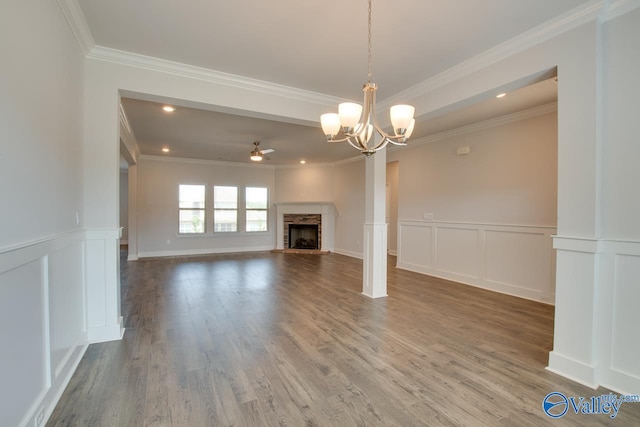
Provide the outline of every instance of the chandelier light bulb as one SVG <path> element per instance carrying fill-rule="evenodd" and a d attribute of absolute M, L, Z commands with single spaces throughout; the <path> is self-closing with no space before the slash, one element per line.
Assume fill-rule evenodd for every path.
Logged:
<path fill-rule="evenodd" d="M 342 127 L 345 132 L 353 132 L 353 130 L 359 122 L 362 112 L 363 107 L 359 104 L 350 102 L 340 103 L 338 109 L 338 113 Z"/>
<path fill-rule="evenodd" d="M 413 118 L 415 111 L 415 107 L 408 105 L 396 105 L 390 108 L 390 117 L 394 131 L 396 132 L 396 135 L 405 135 L 408 128 Z"/>
<path fill-rule="evenodd" d="M 337 135 L 341 127 L 341 123 L 339 115 L 335 113 L 327 113 L 321 115 L 321 124 L 324 134 L 331 140 L 333 136 Z"/>

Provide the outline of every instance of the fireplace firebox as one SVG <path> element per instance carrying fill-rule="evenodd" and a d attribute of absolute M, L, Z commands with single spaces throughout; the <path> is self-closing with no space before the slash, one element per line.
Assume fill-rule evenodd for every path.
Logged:
<path fill-rule="evenodd" d="M 315 250 L 319 249 L 318 243 L 318 224 L 289 224 L 288 233 L 289 239 L 288 244 L 290 249 L 304 249 Z"/>

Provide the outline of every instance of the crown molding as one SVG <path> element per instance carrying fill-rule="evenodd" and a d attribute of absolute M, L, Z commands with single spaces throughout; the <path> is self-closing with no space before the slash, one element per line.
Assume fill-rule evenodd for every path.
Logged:
<path fill-rule="evenodd" d="M 90 52 L 95 45 L 95 42 L 92 35 L 83 13 L 76 0 L 56 0 L 67 21 L 77 41 L 85 56 Z"/>
<path fill-rule="evenodd" d="M 155 161 L 179 163 L 198 164 L 214 166 L 224 166 L 248 168 L 256 168 L 275 169 L 276 165 L 268 165 L 264 164 L 224 161 L 215 160 L 199 159 L 177 157 L 148 155 L 140 155 L 139 160 L 150 160 Z"/>
<path fill-rule="evenodd" d="M 165 73 L 183 77 L 191 78 L 221 85 L 243 89 L 298 101 L 326 106 L 331 106 L 344 101 L 344 99 L 332 96 L 260 80 L 222 72 L 202 67 L 195 66 L 155 57 L 148 56 L 100 46 L 94 46 L 88 54 L 87 58 Z"/>
<path fill-rule="evenodd" d="M 134 135 L 130 125 L 125 111 L 121 103 L 119 105 L 119 117 L 122 124 L 130 135 Z"/>
<path fill-rule="evenodd" d="M 316 168 L 314 169 L 323 168 L 331 168 L 337 163 L 327 162 L 317 162 L 319 163 L 314 163 L 298 164 L 300 163 L 292 164 L 274 165 L 276 169 L 280 170 L 283 169 L 293 169 Z"/>
<path fill-rule="evenodd" d="M 437 74 L 384 100 L 380 104 L 380 109 L 387 109 L 392 105 L 422 96 L 439 88 L 456 81 L 518 53 L 586 23 L 598 19 L 606 8 L 603 0 L 594 0 L 584 5 L 573 9 L 536 27 L 464 61 Z M 619 3 L 640 3 L 636 0 L 615 0 Z"/>
<path fill-rule="evenodd" d="M 299 164 L 286 165 L 273 165 L 225 161 L 176 157 L 149 155 L 141 155 L 137 158 L 140 160 L 150 160 L 155 161 L 194 164 L 198 164 L 214 166 L 241 167 L 248 168 L 264 168 L 277 170 L 284 169 L 322 168 L 331 168 L 335 166 L 349 163 L 364 159 L 364 156 L 356 156 L 335 162 L 317 163 L 308 163 L 303 165 Z"/>
<path fill-rule="evenodd" d="M 392 146 L 387 150 L 391 152 L 405 148 L 411 148 L 475 132 L 527 119 L 557 111 L 557 102 L 546 104 L 528 109 L 475 123 L 431 135 L 417 139 L 406 146 Z"/>
<path fill-rule="evenodd" d="M 130 125 L 128 118 L 124 109 L 121 103 L 119 105 L 119 114 L 120 124 L 124 127 L 124 131 L 127 133 L 127 137 L 124 138 L 124 143 L 132 153 L 131 152 L 134 162 L 139 158 L 141 154 L 139 146 L 137 140 L 133 131 Z"/>
<path fill-rule="evenodd" d="M 619 17 L 639 7 L 640 7 L 640 2 L 636 0 L 608 0 L 609 3 L 603 15 L 603 20 L 606 21 Z"/>

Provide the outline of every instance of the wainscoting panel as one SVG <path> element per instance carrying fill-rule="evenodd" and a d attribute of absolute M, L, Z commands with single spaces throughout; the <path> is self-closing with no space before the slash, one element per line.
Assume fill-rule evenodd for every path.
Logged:
<path fill-rule="evenodd" d="M 593 387 L 603 386 L 621 394 L 637 394 L 640 389 L 640 313 L 638 306 L 640 299 L 640 241 L 630 241 L 600 240 L 567 236 L 554 236 L 554 246 L 557 250 L 558 267 L 557 272 L 557 306 L 554 333 L 554 349 L 549 356 L 549 370 Z"/>
<path fill-rule="evenodd" d="M 39 258 L 0 275 L 0 334 L 3 338 L 0 354 L 0 375 L 3 385 L 0 389 L 0 407 L 7 406 L 0 411 L 0 426 L 15 426 L 25 422 L 25 415 L 35 411 L 37 402 L 41 401 L 49 386 L 49 367 L 46 362 L 46 319 L 45 315 L 46 299 L 46 292 L 44 280 L 43 263 Z M 15 393 L 15 388 L 19 388 L 21 393 Z"/>
<path fill-rule="evenodd" d="M 630 301 L 640 302 L 640 256 L 622 255 L 618 254 L 615 261 L 615 272 L 616 272 L 614 293 L 613 322 L 613 347 L 618 348 L 617 343 L 623 342 L 633 347 L 627 348 L 625 352 L 613 352 L 612 367 L 640 377 L 640 361 L 638 357 L 640 350 L 639 328 L 640 324 L 640 311 L 637 306 L 626 303 Z"/>
<path fill-rule="evenodd" d="M 78 231 L 23 245 L 0 250 L 0 335 L 4 340 L 0 348 L 0 376 L 4 385 L 0 389 L 0 426 L 34 426 L 39 416 L 45 423 L 70 379 L 87 347 L 86 326 L 86 303 L 84 271 L 84 232 Z"/>
<path fill-rule="evenodd" d="M 398 225 L 398 250 L 397 267 L 529 299 L 550 303 L 554 303 L 555 261 L 551 237 L 557 229 L 549 227 L 517 226 L 505 226 L 501 225 L 399 220 Z"/>
<path fill-rule="evenodd" d="M 120 339 L 124 332 L 120 310 L 120 281 L 118 276 L 119 268 L 119 248 L 120 228 L 111 229 L 92 229 L 86 230 L 86 248 L 85 252 L 88 323 L 88 339 L 90 343 L 103 342 Z"/>
<path fill-rule="evenodd" d="M 84 290 L 83 265 L 82 267 L 84 246 L 82 242 L 74 242 L 73 244 L 59 251 L 55 252 L 49 256 L 50 312 L 51 348 L 51 357 L 54 378 L 59 377 L 76 349 L 77 345 L 86 339 L 86 325 L 85 306 L 86 294 Z"/>
<path fill-rule="evenodd" d="M 435 250 L 436 256 L 436 270 L 464 280 L 477 280 L 480 275 L 479 267 L 478 263 L 480 254 L 479 250 L 479 230 L 473 228 L 445 226 L 441 225 L 436 228 Z"/>
<path fill-rule="evenodd" d="M 549 236 L 535 231 L 525 231 L 485 230 L 485 281 L 505 293 L 522 295 L 532 299 L 549 302 L 548 296 L 552 296 L 554 292 L 554 285 L 551 280 L 553 276 L 553 262 L 549 246 L 551 242 Z M 532 260 L 540 260 L 536 269 L 531 270 Z"/>
<path fill-rule="evenodd" d="M 403 234 L 398 236 L 406 247 L 414 249 L 403 254 L 403 262 L 415 269 L 426 268 L 431 269 L 433 266 L 433 254 L 432 250 L 433 238 L 432 236 L 433 232 L 431 227 L 418 226 L 411 224 L 406 224 L 397 231 Z"/>
<path fill-rule="evenodd" d="M 622 392 L 637 394 L 640 389 L 640 311 L 638 307 L 640 300 L 640 242 L 606 242 L 605 251 L 612 255 L 606 259 L 612 260 L 613 278 L 608 279 L 609 283 L 613 282 L 610 339 L 611 357 L 610 370 L 607 374 L 608 379 L 607 384 L 613 385 Z M 602 285 L 606 286 L 607 282 Z"/>

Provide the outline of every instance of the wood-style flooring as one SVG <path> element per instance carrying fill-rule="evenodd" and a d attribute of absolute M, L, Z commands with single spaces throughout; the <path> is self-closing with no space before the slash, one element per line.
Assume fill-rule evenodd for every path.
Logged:
<path fill-rule="evenodd" d="M 393 268 L 396 259 L 389 259 L 388 297 L 374 300 L 362 296 L 362 261 L 339 255 L 303 255 L 265 252 L 201 257 L 122 261 L 122 311 L 127 329 L 123 340 L 90 346 L 50 419 L 48 426 L 489 426 L 640 425 L 640 403 L 623 404 L 615 420 L 603 415 L 576 415 L 571 411 L 558 420 L 551 419 L 542 411 L 542 399 L 553 390 L 575 397 L 605 395 L 609 390 L 587 388 L 545 370 L 553 340 L 553 307 Z"/>

